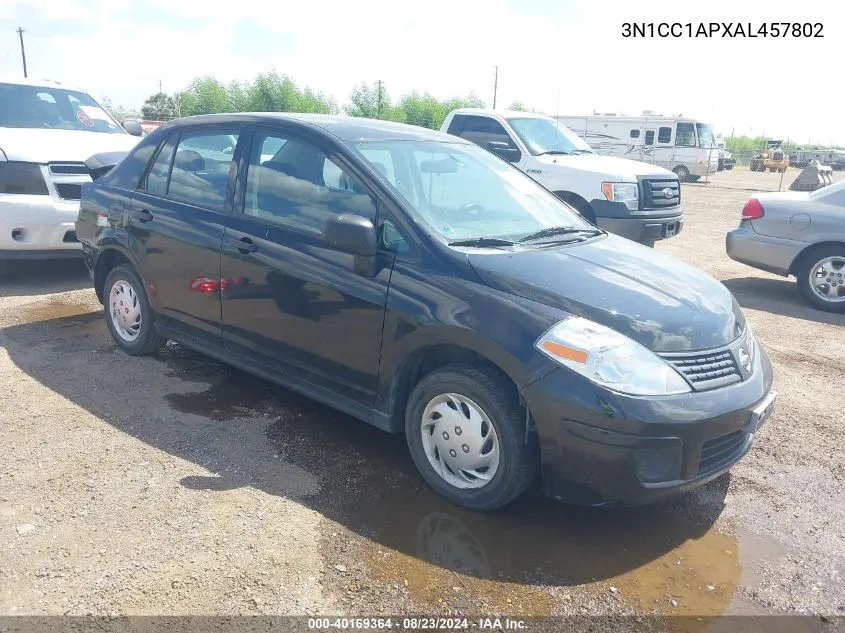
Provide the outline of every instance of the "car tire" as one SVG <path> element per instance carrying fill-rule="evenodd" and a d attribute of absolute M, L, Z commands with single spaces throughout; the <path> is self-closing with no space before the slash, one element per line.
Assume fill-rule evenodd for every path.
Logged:
<path fill-rule="evenodd" d="M 455 365 L 436 370 L 424 377 L 415 387 L 408 401 L 405 426 L 407 444 L 414 463 L 429 486 L 441 495 L 460 506 L 475 510 L 491 510 L 504 506 L 524 492 L 536 478 L 539 468 L 539 448 L 534 434 L 526 435 L 526 415 L 513 384 L 497 370 L 477 365 Z M 486 482 L 483 477 L 493 468 L 494 472 Z"/>
<path fill-rule="evenodd" d="M 166 340 L 156 330 L 151 307 L 142 282 L 132 267 L 125 264 L 113 268 L 106 278 L 103 296 L 104 314 L 108 329 L 114 340 L 123 351 L 133 356 L 150 354 L 160 349 Z"/>
<path fill-rule="evenodd" d="M 680 182 L 687 182 L 689 178 L 690 174 L 689 170 L 685 166 L 677 166 L 672 170 L 677 176 Z"/>
<path fill-rule="evenodd" d="M 796 269 L 798 288 L 811 305 L 819 309 L 830 312 L 841 313 L 845 312 L 845 246 L 829 245 L 816 247 L 811 249 L 803 255 Z M 836 275 L 835 288 L 830 288 L 829 284 L 824 284 L 818 288 L 811 277 L 815 278 L 815 271 L 827 263 L 832 273 Z M 823 298 L 824 292 L 835 291 L 841 284 L 843 300 L 837 301 Z"/>

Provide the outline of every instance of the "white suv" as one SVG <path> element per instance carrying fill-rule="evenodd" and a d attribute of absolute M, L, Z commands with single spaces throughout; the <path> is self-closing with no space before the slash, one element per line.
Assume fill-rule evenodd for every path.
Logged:
<path fill-rule="evenodd" d="M 589 145 L 567 127 L 549 117 L 523 112 L 493 111 L 477 109 L 460 109 L 450 112 L 440 130 L 467 139 L 487 149 L 513 164 L 574 208 L 589 221 L 610 232 L 650 246 L 656 241 L 677 235 L 683 224 L 680 184 L 677 175 L 665 169 L 648 163 L 597 155 Z"/>
<path fill-rule="evenodd" d="M 96 153 L 130 150 L 139 139 L 129 134 L 116 122 L 85 92 L 47 81 L 0 81 L 0 272 L 9 260 L 56 258 L 81 255 L 75 232 L 82 183 L 90 180 L 89 172 L 83 161 Z"/>

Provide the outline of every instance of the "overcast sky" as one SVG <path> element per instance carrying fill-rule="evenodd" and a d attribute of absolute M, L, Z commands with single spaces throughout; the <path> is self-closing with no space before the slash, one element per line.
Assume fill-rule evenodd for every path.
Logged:
<path fill-rule="evenodd" d="M 845 144 L 844 92 L 842 78 L 845 4 L 840 1 L 679 1 L 428 0 L 424 2 L 327 0 L 0 0 L 0 77 L 22 76 L 17 27 L 24 27 L 30 77 L 48 78 L 80 86 L 97 98 L 108 96 L 114 103 L 135 108 L 162 83 L 165 93 L 183 88 L 194 76 L 211 74 L 226 82 L 274 69 L 345 103 L 354 84 L 382 79 L 394 99 L 410 89 L 426 90 L 441 98 L 473 92 L 492 105 L 494 66 L 499 65 L 499 108 L 515 100 L 550 114 L 583 114 L 595 111 L 640 114 L 645 108 L 666 114 L 680 113 L 711 121 L 719 133 L 752 133 L 815 142 Z M 628 39 L 621 37 L 623 22 L 753 22 L 822 22 L 824 38 L 680 38 Z"/>

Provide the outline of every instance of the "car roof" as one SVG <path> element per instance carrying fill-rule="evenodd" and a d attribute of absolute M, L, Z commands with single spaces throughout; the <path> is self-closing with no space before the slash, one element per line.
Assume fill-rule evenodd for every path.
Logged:
<path fill-rule="evenodd" d="M 165 126 L 169 128 L 200 124 L 251 123 L 262 123 L 286 121 L 299 123 L 320 129 L 344 141 L 406 140 L 447 142 L 452 143 L 470 144 L 469 142 L 452 135 L 417 126 L 380 120 L 346 116 L 317 114 L 262 112 L 248 113 L 215 114 L 186 117 L 172 121 Z"/>
<path fill-rule="evenodd" d="M 87 93 L 85 90 L 71 85 L 66 85 L 56 81 L 45 79 L 32 79 L 12 78 L 0 76 L 0 83 L 7 84 L 29 86 L 47 88 L 56 88 L 70 90 Z"/>

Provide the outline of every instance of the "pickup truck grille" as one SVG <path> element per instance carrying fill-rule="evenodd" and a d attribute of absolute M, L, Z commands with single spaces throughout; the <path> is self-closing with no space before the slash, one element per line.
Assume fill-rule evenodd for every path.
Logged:
<path fill-rule="evenodd" d="M 643 209 L 659 209 L 676 207 L 680 205 L 681 190 L 679 182 L 677 178 L 643 178 L 641 182 Z"/>

